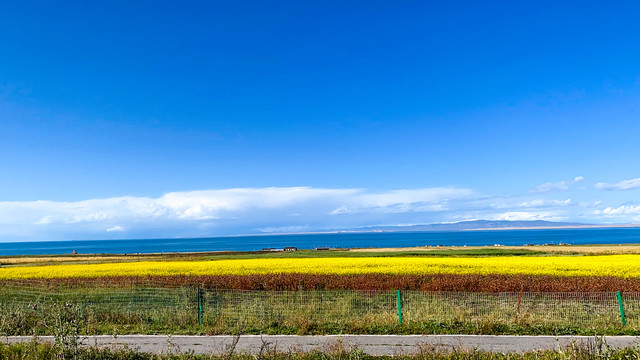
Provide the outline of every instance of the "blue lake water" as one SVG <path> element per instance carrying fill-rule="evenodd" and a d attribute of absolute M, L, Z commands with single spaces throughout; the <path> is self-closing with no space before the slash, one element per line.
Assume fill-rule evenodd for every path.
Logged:
<path fill-rule="evenodd" d="M 245 236 L 194 238 L 166 239 L 89 240 L 22 242 L 0 243 L 0 255 L 17 255 L 60 254 L 71 253 L 74 249 L 78 254 L 129 253 L 157 253 L 219 251 L 224 250 L 243 251 L 260 250 L 264 248 L 281 248 L 287 246 L 293 246 L 303 249 L 311 249 L 317 247 L 346 248 L 437 246 L 471 246 L 494 245 L 554 244 L 565 243 L 574 245 L 585 244 L 623 244 L 640 243 L 640 228 L 603 228 L 598 229 L 558 229 L 465 231 L 419 232 L 369 233 L 294 234 L 290 235 Z"/>

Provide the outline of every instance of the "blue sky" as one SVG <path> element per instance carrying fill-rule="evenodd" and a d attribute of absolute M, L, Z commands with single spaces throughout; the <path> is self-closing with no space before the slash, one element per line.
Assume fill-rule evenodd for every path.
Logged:
<path fill-rule="evenodd" d="M 598 223 L 640 223 L 640 51 L 636 1 L 610 3 L 567 1 L 496 2 L 356 1 L 173 1 L 22 1 L 0 3 L 0 241 L 190 236 L 318 230 L 379 225 L 432 223 L 477 219 L 536 219 Z"/>

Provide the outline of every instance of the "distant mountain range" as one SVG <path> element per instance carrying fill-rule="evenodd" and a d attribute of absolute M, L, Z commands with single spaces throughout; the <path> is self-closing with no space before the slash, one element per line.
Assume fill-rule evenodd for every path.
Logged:
<path fill-rule="evenodd" d="M 532 221 L 482 220 L 475 220 L 471 221 L 464 221 L 453 223 L 441 223 L 420 225 L 400 226 L 377 226 L 346 230 L 349 231 L 363 231 L 388 232 L 411 231 L 449 231 L 462 230 L 507 229 L 536 228 L 558 228 L 581 227 L 600 227 L 597 225 L 581 223 L 563 222 L 555 222 L 539 220 Z"/>

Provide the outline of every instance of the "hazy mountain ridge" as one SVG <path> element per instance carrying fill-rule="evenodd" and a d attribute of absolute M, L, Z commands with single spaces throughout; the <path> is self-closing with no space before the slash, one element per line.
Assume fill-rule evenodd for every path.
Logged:
<path fill-rule="evenodd" d="M 525 228 L 543 228 L 566 227 L 572 227 L 593 226 L 591 224 L 568 222 L 556 222 L 540 220 L 528 221 L 489 220 L 475 220 L 471 221 L 464 221 L 453 223 L 443 223 L 402 226 L 375 226 L 356 229 L 360 231 L 442 231 L 465 230 L 494 229 Z"/>

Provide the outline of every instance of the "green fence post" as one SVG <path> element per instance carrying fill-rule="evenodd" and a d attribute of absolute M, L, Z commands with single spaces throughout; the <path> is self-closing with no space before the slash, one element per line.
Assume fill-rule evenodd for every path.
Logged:
<path fill-rule="evenodd" d="M 203 295 L 204 291 L 198 285 L 198 316 L 199 324 L 202 325 L 203 325 Z"/>
<path fill-rule="evenodd" d="M 397 290 L 397 299 L 398 317 L 398 321 L 399 325 L 402 325 L 402 308 L 401 291 L 399 290 Z"/>
<path fill-rule="evenodd" d="M 622 296 L 620 291 L 617 291 L 616 295 L 618 300 L 619 306 L 620 315 L 623 327 L 624 326 L 626 326 L 626 321 L 624 312 Z"/>

